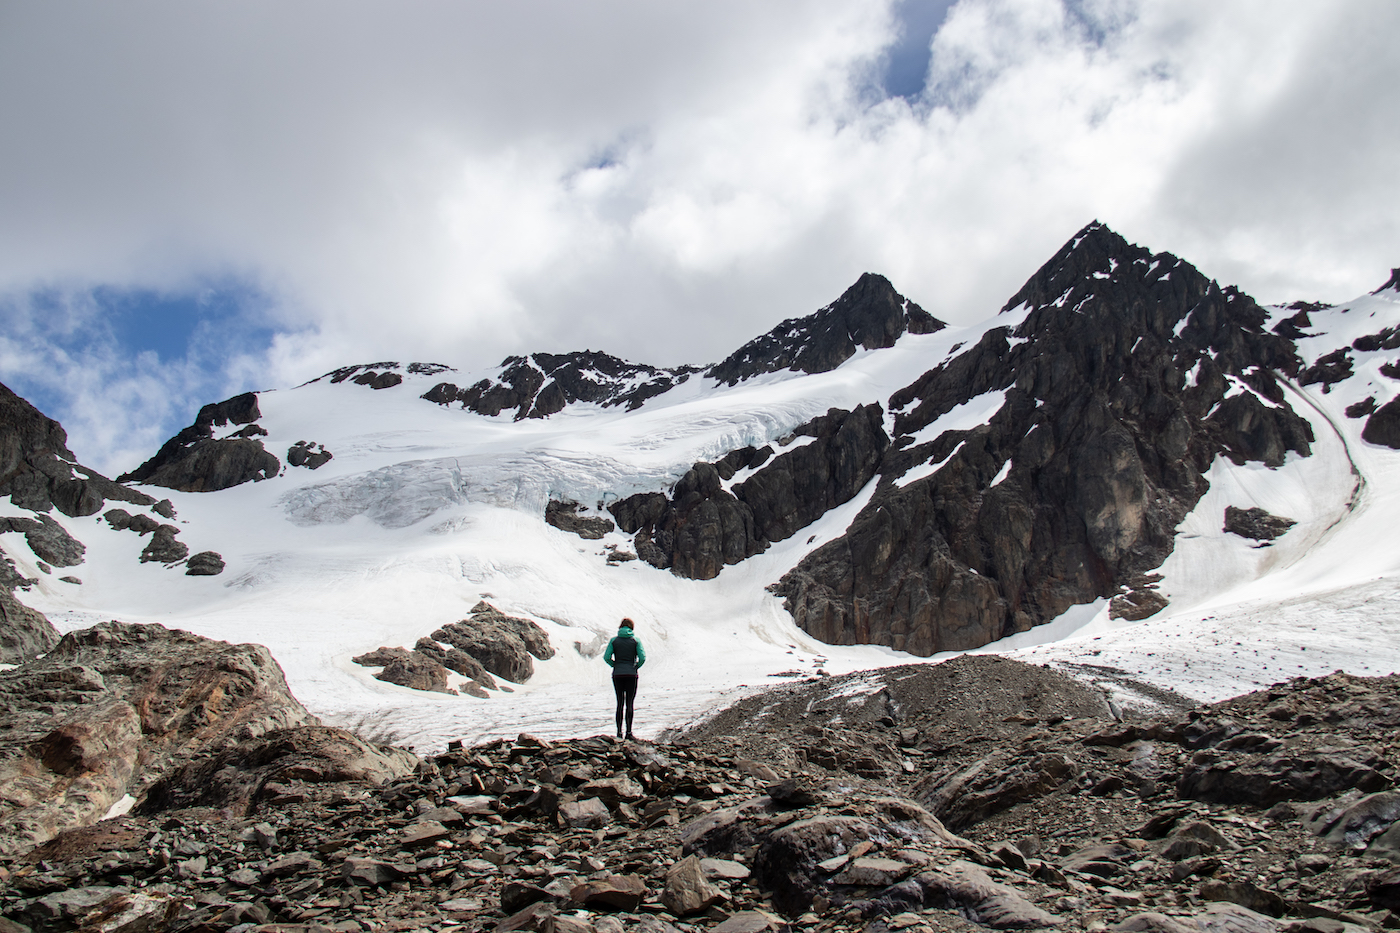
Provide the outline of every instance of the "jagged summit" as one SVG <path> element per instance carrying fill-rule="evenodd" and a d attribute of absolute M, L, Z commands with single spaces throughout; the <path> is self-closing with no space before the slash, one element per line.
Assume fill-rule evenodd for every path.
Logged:
<path fill-rule="evenodd" d="M 767 333 L 746 343 L 723 361 L 710 367 L 704 374 L 730 386 L 760 374 L 786 369 L 808 373 L 826 372 L 835 369 L 855 354 L 857 348 L 872 349 L 891 347 L 904 333 L 927 334 L 942 330 L 946 325 L 897 292 L 884 276 L 866 272 L 832 304 L 804 317 L 786 320 Z"/>

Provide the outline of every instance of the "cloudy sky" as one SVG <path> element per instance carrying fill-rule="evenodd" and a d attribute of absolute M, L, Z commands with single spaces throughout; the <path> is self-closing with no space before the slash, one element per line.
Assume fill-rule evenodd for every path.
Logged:
<path fill-rule="evenodd" d="M 782 319 L 815 311 L 869 269 L 935 314 L 956 324 L 987 317 L 1080 226 L 1097 217 L 1139 244 L 1176 253 L 1263 300 L 1343 300 L 1379 286 L 1400 258 L 1400 5 L 1390 0 L 1290 0 L 1223 4 L 1213 0 L 796 0 L 775 3 L 530 0 L 515 3 L 306 1 L 0 3 L 0 379 L 64 422 L 80 460 L 114 473 L 135 466 L 205 403 L 250 388 L 289 386 L 343 364 L 396 358 L 487 368 L 509 353 L 597 348 L 651 364 L 709 363 Z"/>

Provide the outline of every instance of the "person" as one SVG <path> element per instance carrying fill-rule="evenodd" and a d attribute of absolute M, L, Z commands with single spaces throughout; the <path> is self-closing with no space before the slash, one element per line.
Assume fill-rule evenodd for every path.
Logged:
<path fill-rule="evenodd" d="M 604 653 L 604 660 L 613 669 L 612 678 L 617 701 L 616 714 L 616 728 L 618 739 L 624 738 L 624 718 L 626 740 L 633 740 L 632 728 L 634 705 L 639 679 L 638 671 L 646 659 L 645 649 L 634 634 L 633 621 L 629 618 L 622 618 L 616 637 L 610 640 Z"/>

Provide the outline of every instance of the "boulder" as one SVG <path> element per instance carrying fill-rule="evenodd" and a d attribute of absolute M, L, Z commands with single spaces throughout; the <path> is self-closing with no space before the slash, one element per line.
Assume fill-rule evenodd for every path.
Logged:
<path fill-rule="evenodd" d="M 1177 784 L 1178 795 L 1182 798 L 1229 804 L 1244 804 L 1267 807 L 1284 800 L 1318 800 L 1354 788 L 1365 792 L 1376 791 L 1388 786 L 1390 781 L 1374 767 L 1382 760 L 1372 751 L 1358 747 L 1348 753 L 1335 753 L 1323 750 L 1304 752 L 1281 751 L 1263 755 L 1243 755 L 1221 754 L 1211 751 L 1197 754 L 1183 772 Z"/>
<path fill-rule="evenodd" d="M 138 806 L 138 812 L 149 813 L 192 807 L 211 807 L 245 815 L 251 813 L 269 785 L 285 785 L 292 782 L 323 784 L 348 781 L 378 784 L 413 773 L 419 760 L 407 750 L 372 744 L 345 730 L 313 724 L 271 731 L 209 754 L 174 769 L 153 783 Z"/>
<path fill-rule="evenodd" d="M 995 882 L 978 866 L 965 861 L 954 861 L 944 869 L 924 872 L 889 888 L 876 898 L 858 905 L 865 917 L 884 916 L 905 911 L 938 908 L 956 911 L 994 929 L 1036 929 L 1056 926 L 1063 922 L 1060 918 L 1036 906 L 1012 887 Z"/>
<path fill-rule="evenodd" d="M 386 682 L 419 690 L 456 695 L 456 691 L 447 687 L 447 669 L 436 661 L 416 651 L 390 658 L 380 673 L 374 675 L 376 679 Z"/>
<path fill-rule="evenodd" d="M 684 917 L 702 913 L 721 901 L 725 897 L 721 890 L 707 881 L 699 859 L 691 854 L 677 862 L 667 870 L 665 887 L 661 896 L 662 903 L 677 917 Z"/>
<path fill-rule="evenodd" d="M 0 679 L 0 700 L 6 709 L 10 728 L 0 734 L 0 786 L 6 789 L 0 808 L 0 853 L 15 855 L 64 830 L 96 821 L 126 793 L 137 793 L 175 765 L 274 730 L 316 721 L 289 693 L 282 672 L 265 647 L 229 644 L 158 626 L 111 622 L 65 635 L 42 659 L 29 662 Z"/>
<path fill-rule="evenodd" d="M 630 912 L 635 910 L 647 893 L 646 883 L 639 877 L 631 874 L 610 875 L 605 878 L 587 881 L 573 887 L 570 892 L 570 900 L 579 906 L 597 909 L 606 909 Z"/>

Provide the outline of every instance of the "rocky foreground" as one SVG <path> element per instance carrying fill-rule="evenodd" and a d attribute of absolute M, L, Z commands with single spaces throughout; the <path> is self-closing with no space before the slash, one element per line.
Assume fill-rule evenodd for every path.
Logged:
<path fill-rule="evenodd" d="M 1165 694 L 1155 714 L 1118 717 L 1102 693 L 1060 672 L 987 656 L 794 683 L 759 694 L 655 744 L 590 737 L 552 743 L 527 736 L 423 758 L 298 718 L 285 697 L 255 676 L 263 658 L 245 646 L 196 647 L 209 663 L 193 674 L 174 661 L 193 635 L 114 624 L 67 637 L 46 659 L 43 679 L 27 666 L 0 674 L 14 710 L 21 682 L 50 684 L 48 695 L 21 703 L 6 744 L 5 857 L 0 864 L 0 931 L 498 930 L 591 931 L 929 930 L 1332 931 L 1400 927 L 1400 794 L 1390 791 L 1400 718 L 1400 679 L 1334 676 L 1294 682 L 1200 709 Z M 47 834 L 35 816 L 56 811 L 17 799 L 43 785 L 60 798 L 82 785 L 109 787 L 128 768 L 134 812 Z M 79 727 L 74 705 L 105 712 L 118 745 Z M 154 662 L 138 665 L 129 645 L 141 628 Z M 112 662 L 98 649 L 116 643 Z"/>

